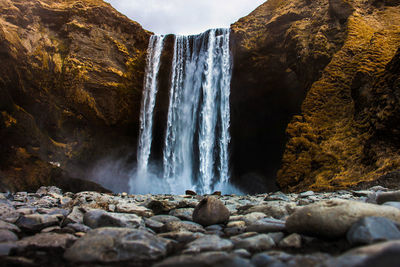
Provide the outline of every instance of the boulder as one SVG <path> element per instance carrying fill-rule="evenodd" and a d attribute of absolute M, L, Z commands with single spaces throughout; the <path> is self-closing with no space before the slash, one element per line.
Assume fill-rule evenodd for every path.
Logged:
<path fill-rule="evenodd" d="M 384 217 L 393 220 L 398 223 L 400 223 L 400 212 L 398 209 L 391 207 L 353 201 L 336 199 L 336 200 L 323 201 L 306 206 L 298 210 L 286 219 L 286 228 L 289 232 L 329 238 L 343 237 L 353 224 L 362 218 L 372 216 Z"/>
<path fill-rule="evenodd" d="M 194 210 L 193 215 L 193 221 L 198 223 L 204 226 L 207 226 L 215 224 L 226 223 L 229 219 L 230 213 L 229 211 L 222 202 L 222 201 L 214 197 L 210 196 L 203 199 L 199 203 Z"/>

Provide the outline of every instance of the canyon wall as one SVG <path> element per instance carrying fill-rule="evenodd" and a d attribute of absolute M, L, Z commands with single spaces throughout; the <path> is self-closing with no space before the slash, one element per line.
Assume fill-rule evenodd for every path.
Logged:
<path fill-rule="evenodd" d="M 233 159 L 237 173 L 244 175 L 247 182 L 258 177 L 273 181 L 276 174 L 279 187 L 287 191 L 316 190 L 329 190 L 345 188 L 376 179 L 399 168 L 398 132 L 399 56 L 396 52 L 400 46 L 400 1 L 291 0 L 287 1 L 269 0 L 248 16 L 232 25 L 235 66 L 232 91 L 233 121 L 232 125 L 233 145 Z M 253 172 L 257 175 L 245 174 Z"/>
<path fill-rule="evenodd" d="M 72 189 L 98 188 L 95 184 L 67 178 L 86 178 L 87 172 L 97 160 L 115 154 L 128 155 L 131 150 L 135 150 L 147 45 L 151 33 L 144 30 L 140 25 L 117 12 L 108 4 L 99 0 L 71 1 L 52 0 L 0 0 L 0 172 L 0 190 L 28 190 L 43 184 L 55 184 Z"/>

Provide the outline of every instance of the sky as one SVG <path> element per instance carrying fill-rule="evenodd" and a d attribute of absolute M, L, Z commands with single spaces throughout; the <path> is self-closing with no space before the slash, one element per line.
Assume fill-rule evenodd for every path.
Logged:
<path fill-rule="evenodd" d="M 170 33 L 182 35 L 197 34 L 212 28 L 223 28 L 228 27 L 242 17 L 247 15 L 267 0 L 105 0 L 120 12 L 127 16 L 131 19 L 140 23 L 144 28 L 157 34 L 168 34 Z"/>

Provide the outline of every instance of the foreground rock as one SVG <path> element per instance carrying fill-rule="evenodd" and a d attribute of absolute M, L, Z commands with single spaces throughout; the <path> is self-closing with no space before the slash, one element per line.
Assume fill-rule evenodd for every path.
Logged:
<path fill-rule="evenodd" d="M 207 226 L 215 224 L 225 223 L 229 220 L 230 212 L 220 200 L 214 197 L 206 197 L 197 205 L 193 212 L 193 221 L 198 223 L 204 226 Z"/>
<path fill-rule="evenodd" d="M 94 192 L 64 193 L 57 188 L 42 188 L 36 193 L 18 192 L 1 201 L 6 207 L 0 221 L 0 261 L 2 266 L 100 266 L 228 266 L 321 266 L 357 266 L 363 259 L 374 263 L 374 257 L 385 263 L 383 256 L 396 249 L 396 242 L 380 247 L 372 247 L 370 256 L 361 250 L 350 250 L 356 246 L 399 238 L 400 234 L 397 228 L 399 209 L 390 206 L 367 203 L 376 201 L 375 192 L 393 192 L 382 187 L 359 191 L 343 191 L 325 193 L 307 192 L 300 194 L 285 194 L 281 192 L 267 194 L 239 196 L 233 195 L 193 196 L 106 194 Z M 193 212 L 193 219 L 200 215 L 203 225 L 195 222 L 189 217 Z M 395 207 L 399 202 L 391 202 Z"/>
<path fill-rule="evenodd" d="M 75 262 L 84 262 L 88 263 L 93 262 L 104 263 L 108 263 L 133 260 L 146 262 L 147 261 L 153 261 L 166 256 L 169 242 L 165 239 L 156 236 L 146 231 L 134 229 L 118 228 L 99 228 L 92 231 L 74 243 L 74 245 L 65 252 L 64 256 L 68 261 Z"/>
<path fill-rule="evenodd" d="M 330 200 L 310 205 L 298 210 L 289 217 L 286 222 L 286 227 L 289 232 L 300 233 L 315 236 L 333 238 L 344 236 L 351 226 L 361 218 L 370 216 L 383 217 L 390 219 L 400 224 L 400 210 L 389 206 L 381 206 L 353 201 L 341 200 Z"/>

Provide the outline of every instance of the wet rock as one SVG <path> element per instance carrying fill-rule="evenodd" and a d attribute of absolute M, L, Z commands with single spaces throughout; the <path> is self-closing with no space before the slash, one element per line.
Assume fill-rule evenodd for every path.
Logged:
<path fill-rule="evenodd" d="M 251 252 L 258 252 L 266 250 L 271 248 L 276 245 L 275 244 L 275 243 L 271 237 L 265 234 L 261 234 L 243 239 L 239 240 L 241 241 L 235 242 L 235 249 L 240 249 L 242 248 L 247 250 Z"/>
<path fill-rule="evenodd" d="M 253 232 L 265 233 L 274 232 L 278 232 L 285 231 L 286 227 L 285 225 L 285 221 L 280 220 L 272 218 L 263 218 L 259 220 L 250 224 L 246 227 L 246 231 Z"/>
<path fill-rule="evenodd" d="M 168 245 L 170 242 L 163 238 L 158 237 L 146 231 L 135 229 L 106 227 L 108 228 L 99 228 L 91 231 L 77 241 L 65 252 L 64 257 L 67 260 L 72 262 L 91 263 L 108 263 L 133 260 L 136 263 L 140 262 L 153 261 L 165 257 L 167 253 Z"/>
<path fill-rule="evenodd" d="M 7 222 L 11 223 L 15 223 L 18 219 L 20 215 L 15 209 L 15 208 L 7 203 L 0 203 L 0 219 Z"/>
<path fill-rule="evenodd" d="M 170 210 L 169 215 L 177 217 L 183 220 L 191 221 L 192 220 L 192 216 L 193 214 L 194 208 L 182 208 L 178 209 Z"/>
<path fill-rule="evenodd" d="M 16 233 L 19 233 L 21 230 L 15 225 L 11 223 L 10 223 L 0 220 L 0 229 L 2 229 L 12 231 Z"/>
<path fill-rule="evenodd" d="M 205 232 L 204 228 L 200 225 L 196 223 L 189 221 L 172 221 L 167 223 L 166 223 L 163 228 L 163 232 L 167 232 L 180 231 L 184 230 L 192 232 L 199 232 L 203 233 Z"/>
<path fill-rule="evenodd" d="M 302 244 L 302 239 L 300 235 L 295 233 L 286 237 L 279 242 L 278 246 L 282 248 L 301 248 Z"/>
<path fill-rule="evenodd" d="M 353 224 L 347 233 L 346 237 L 349 243 L 356 245 L 365 244 L 370 244 L 382 241 L 395 240 L 400 239 L 400 232 L 396 226 L 394 222 L 388 219 L 380 217 L 367 217 L 360 220 Z"/>
<path fill-rule="evenodd" d="M 9 230 L 4 229 L 0 229 L 0 243 L 5 242 L 9 242 L 16 241 L 18 240 L 18 236 L 13 232 Z"/>
<path fill-rule="evenodd" d="M 220 238 L 219 236 L 213 235 L 209 235 L 207 236 L 201 237 L 191 242 L 186 245 L 186 249 L 182 252 L 185 253 L 197 253 L 209 251 L 227 251 L 232 249 L 233 247 L 233 243 L 229 240 Z"/>
<path fill-rule="evenodd" d="M 84 214 L 83 223 L 91 228 L 108 227 L 127 227 L 136 228 L 143 224 L 143 219 L 138 216 L 134 214 L 129 214 L 115 213 L 107 212 L 103 210 L 91 210 Z"/>
<path fill-rule="evenodd" d="M 230 212 L 220 200 L 214 197 L 207 197 L 202 200 L 199 203 L 196 207 L 193 213 L 193 221 L 202 225 L 207 226 L 215 224 L 225 223 L 229 220 Z"/>
<path fill-rule="evenodd" d="M 16 225 L 20 228 L 25 231 L 37 232 L 47 227 L 52 226 L 59 225 L 60 223 L 60 216 L 54 215 L 30 214 L 32 215 L 24 215 L 20 217 L 16 223 Z"/>
<path fill-rule="evenodd" d="M 400 189 L 399 191 L 387 192 L 381 192 L 377 194 L 376 200 L 377 204 L 382 204 L 386 202 L 400 202 Z"/>
<path fill-rule="evenodd" d="M 364 217 L 372 216 L 383 217 L 394 220 L 398 223 L 400 222 L 400 211 L 395 208 L 387 206 L 382 206 L 354 201 L 342 200 L 337 199 L 337 200 L 324 201 L 306 206 L 298 210 L 289 217 L 286 222 L 286 229 L 290 232 L 295 233 L 299 233 L 314 236 L 318 236 L 332 238 L 344 236 L 353 223 Z"/>
<path fill-rule="evenodd" d="M 152 210 L 146 208 L 142 206 L 138 206 L 132 203 L 121 203 L 116 205 L 115 211 L 120 213 L 124 213 L 135 214 L 139 216 L 146 217 L 151 217 L 154 215 L 152 211 Z"/>
<path fill-rule="evenodd" d="M 229 254 L 225 252 L 207 252 L 194 255 L 184 255 L 171 257 L 166 259 L 161 262 L 154 265 L 154 267 L 165 267 L 188 266 L 204 267 L 208 266 L 231 267 L 240 267 L 247 266 L 252 267 L 249 261 L 245 259 L 238 257 L 239 256 Z"/>

